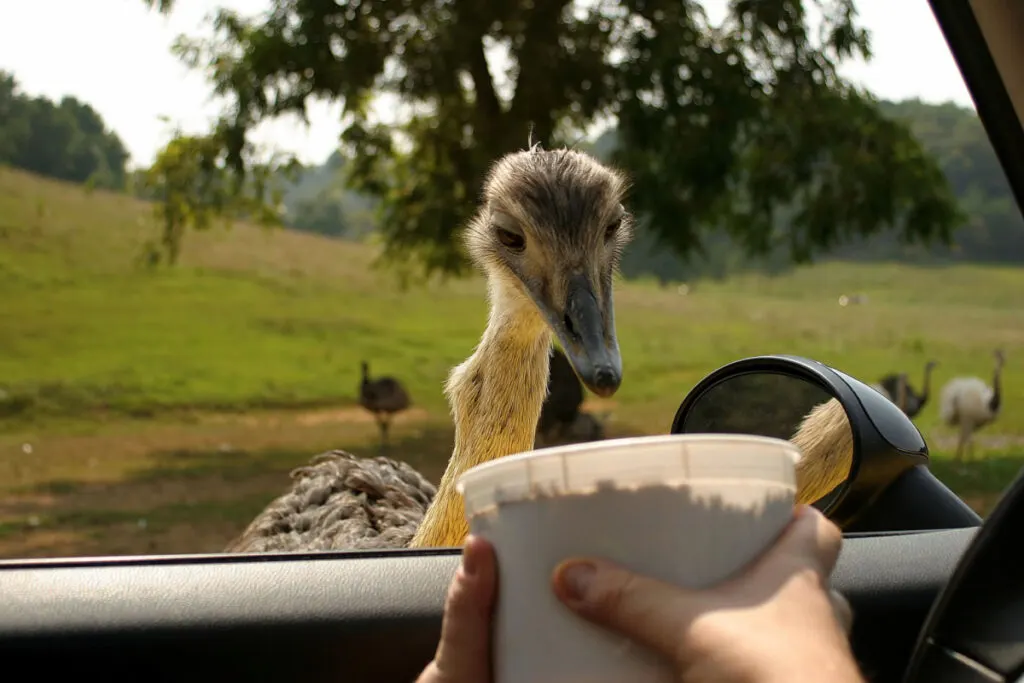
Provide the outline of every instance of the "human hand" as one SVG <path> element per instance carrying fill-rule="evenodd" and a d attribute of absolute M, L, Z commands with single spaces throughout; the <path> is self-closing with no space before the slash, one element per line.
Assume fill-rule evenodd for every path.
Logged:
<path fill-rule="evenodd" d="M 862 683 L 839 623 L 848 630 L 851 618 L 848 605 L 835 593 L 830 601 L 822 586 L 834 566 L 841 543 L 840 531 L 812 508 L 803 508 L 778 541 L 743 573 L 729 581 L 703 591 L 687 591 L 627 572 L 604 561 L 582 560 L 597 567 L 585 599 L 573 598 L 568 569 L 581 560 L 563 562 L 555 572 L 556 594 L 578 614 L 665 654 L 689 681 L 727 681 L 734 683 L 817 680 L 823 677 L 836 683 Z M 484 683 L 490 680 L 490 635 L 496 585 L 496 564 L 493 548 L 485 540 L 470 536 L 464 548 L 462 563 L 453 579 L 446 602 L 441 638 L 434 659 L 423 671 L 416 683 Z"/>
<path fill-rule="evenodd" d="M 703 591 L 684 590 L 629 571 L 600 559 L 574 559 L 563 562 L 555 571 L 555 592 L 563 603 L 583 618 L 623 635 L 666 656 L 681 679 L 691 683 L 796 683 L 827 680 L 833 683 L 863 683 L 844 632 L 852 621 L 848 604 L 837 594 L 829 595 L 826 582 L 838 558 L 843 536 L 837 527 L 811 506 L 801 506 L 780 538 L 738 576 Z"/>
<path fill-rule="evenodd" d="M 491 621 L 496 589 L 496 561 L 492 545 L 480 538 L 469 536 L 463 550 L 462 562 L 450 586 L 445 605 L 441 636 L 434 659 L 419 676 L 416 683 L 485 683 L 491 680 L 490 654 L 491 638 Z"/>

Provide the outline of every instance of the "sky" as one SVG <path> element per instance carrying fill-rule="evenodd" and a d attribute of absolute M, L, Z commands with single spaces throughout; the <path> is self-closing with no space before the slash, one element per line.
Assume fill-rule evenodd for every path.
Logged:
<path fill-rule="evenodd" d="M 270 0 L 180 0 L 169 18 L 147 9 L 141 0 L 13 0 L 0 4 L 0 69 L 14 73 L 24 92 L 57 99 L 70 94 L 93 106 L 126 144 L 134 165 L 148 165 L 169 137 L 171 126 L 160 117 L 167 117 L 187 132 L 203 132 L 218 111 L 203 74 L 190 71 L 169 52 L 173 40 L 181 33 L 196 35 L 212 6 L 228 6 L 246 13 L 256 13 L 268 5 Z M 859 0 L 860 24 L 871 32 L 873 59 L 868 63 L 854 61 L 843 66 L 841 74 L 885 99 L 917 98 L 934 103 L 949 101 L 975 108 L 926 0 Z M 338 106 L 318 103 L 310 108 L 310 127 L 295 118 L 283 118 L 259 129 L 256 141 L 296 154 L 303 163 L 322 163 L 336 147 L 340 130 Z M 725 0 L 705 0 L 712 20 L 721 15 Z"/>

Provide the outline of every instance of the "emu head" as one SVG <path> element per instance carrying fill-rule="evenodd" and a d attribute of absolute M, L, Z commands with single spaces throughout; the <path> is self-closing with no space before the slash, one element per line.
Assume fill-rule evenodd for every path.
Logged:
<path fill-rule="evenodd" d="M 632 237 L 632 220 L 622 204 L 627 187 L 626 178 L 586 154 L 572 150 L 543 150 L 536 146 L 528 150 L 506 155 L 493 165 L 484 186 L 482 206 L 466 230 L 466 244 L 473 261 L 506 290 L 531 302 L 560 341 L 577 375 L 590 390 L 602 397 L 612 396 L 621 384 L 622 368 L 614 320 L 612 281 L 621 253 Z"/>

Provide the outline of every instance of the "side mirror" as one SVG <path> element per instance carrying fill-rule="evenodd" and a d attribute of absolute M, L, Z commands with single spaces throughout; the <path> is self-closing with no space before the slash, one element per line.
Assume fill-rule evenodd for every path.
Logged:
<path fill-rule="evenodd" d="M 798 502 L 814 505 L 841 527 L 847 527 L 906 471 L 929 462 L 926 441 L 911 420 L 898 407 L 871 387 L 840 371 L 813 360 L 797 356 L 775 355 L 742 359 L 717 369 L 697 384 L 683 400 L 672 423 L 671 433 L 741 433 L 762 435 L 791 440 L 799 446 L 804 456 L 797 466 Z"/>

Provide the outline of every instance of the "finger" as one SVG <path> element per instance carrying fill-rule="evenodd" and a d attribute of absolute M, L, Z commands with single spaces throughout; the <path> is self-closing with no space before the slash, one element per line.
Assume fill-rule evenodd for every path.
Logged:
<path fill-rule="evenodd" d="M 804 518 L 811 517 L 814 521 L 814 543 L 810 547 L 811 556 L 818 560 L 820 572 L 825 576 L 829 576 L 834 569 L 841 552 L 843 540 L 842 532 L 839 527 L 813 506 L 805 506 L 800 512 L 800 519 L 810 526 L 810 521 Z"/>
<path fill-rule="evenodd" d="M 453 580 L 447 597 L 440 640 L 434 662 L 439 682 L 486 681 L 490 675 L 490 647 L 491 621 L 496 585 L 496 564 L 493 549 L 484 539 L 470 536 L 465 544 L 462 563 Z"/>
<path fill-rule="evenodd" d="M 829 596 L 833 611 L 836 618 L 846 635 L 849 636 L 852 628 L 853 614 L 852 609 L 845 597 L 837 591 L 831 589 Z"/>
<path fill-rule="evenodd" d="M 680 633 L 695 616 L 699 608 L 690 598 L 692 592 L 632 572 L 606 561 L 593 559 L 570 559 L 556 567 L 554 578 L 555 593 L 565 605 L 587 620 L 623 635 L 669 657 L 675 654 Z"/>
<path fill-rule="evenodd" d="M 760 555 L 737 579 L 747 582 L 745 577 L 757 575 L 788 576 L 798 567 L 810 567 L 823 579 L 831 574 L 838 559 L 842 544 L 842 534 L 838 527 L 812 506 L 798 506 L 794 512 L 794 518 L 771 547 Z"/>

